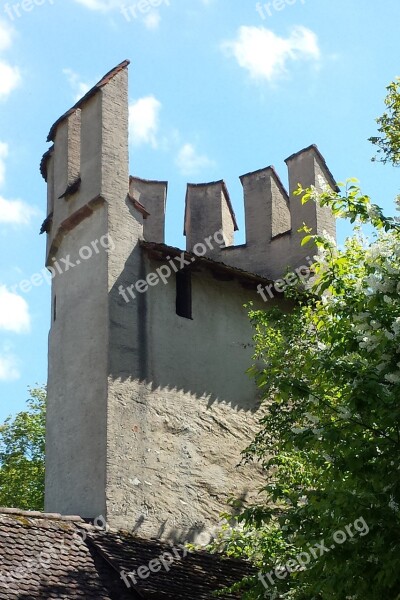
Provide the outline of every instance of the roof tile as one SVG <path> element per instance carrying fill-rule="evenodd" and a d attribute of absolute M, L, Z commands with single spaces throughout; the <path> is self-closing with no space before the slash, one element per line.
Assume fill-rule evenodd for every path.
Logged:
<path fill-rule="evenodd" d="M 250 572 L 250 567 L 245 563 L 202 552 L 188 553 L 182 545 L 174 547 L 156 540 L 145 540 L 125 532 L 105 532 L 83 522 L 79 517 L 69 518 L 53 515 L 15 511 L 4 512 L 0 508 L 0 600 L 30 600 L 54 598 L 60 600 L 127 600 L 133 598 L 176 600 L 204 600 L 213 598 L 213 592 L 237 581 Z M 156 572 L 151 572 L 148 567 L 151 560 L 161 568 Z M 130 575 L 125 584 L 121 576 L 122 571 Z M 228 594 L 225 598 L 235 598 L 239 596 Z M 82 542 L 81 535 L 84 531 L 86 539 Z M 136 572 L 140 569 L 142 579 Z"/>

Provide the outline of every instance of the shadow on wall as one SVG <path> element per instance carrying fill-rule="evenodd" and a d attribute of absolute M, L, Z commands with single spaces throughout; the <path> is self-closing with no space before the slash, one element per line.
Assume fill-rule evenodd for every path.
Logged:
<path fill-rule="evenodd" d="M 237 410 L 255 412 L 259 406 L 256 386 L 246 372 L 252 363 L 252 328 L 244 304 L 253 299 L 261 306 L 261 302 L 254 289 L 245 289 L 237 280 L 223 281 L 215 279 L 212 273 L 194 263 L 191 267 L 191 291 L 193 307 L 193 318 L 185 318 L 176 314 L 176 275 L 172 272 L 166 284 L 161 282 L 142 293 L 132 289 L 135 297 L 131 298 L 127 290 L 132 284 L 145 279 L 149 273 L 155 273 L 163 263 L 149 257 L 144 249 L 138 244 L 133 249 L 122 272 L 109 292 L 110 320 L 110 345 L 109 374 L 114 381 L 140 381 L 150 393 L 157 391 L 161 397 L 164 389 L 167 395 L 176 392 L 188 394 L 206 401 L 209 407 L 216 402 L 228 404 Z"/>
<path fill-rule="evenodd" d="M 197 546 L 207 546 L 210 542 L 220 530 L 220 525 L 216 525 L 212 529 L 204 523 L 196 523 L 185 530 L 181 528 L 172 528 L 164 521 L 160 526 L 155 538 L 156 540 L 168 539 L 169 543 L 176 544 L 182 543 L 189 544 L 193 544 Z M 235 506 L 231 506 L 226 505 L 224 512 L 230 512 L 232 519 L 241 512 L 241 506 L 246 505 L 248 498 L 250 494 L 250 490 L 245 489 L 235 499 Z M 140 535 L 140 530 L 146 518 L 142 514 L 132 526 L 130 533 L 134 535 Z"/>

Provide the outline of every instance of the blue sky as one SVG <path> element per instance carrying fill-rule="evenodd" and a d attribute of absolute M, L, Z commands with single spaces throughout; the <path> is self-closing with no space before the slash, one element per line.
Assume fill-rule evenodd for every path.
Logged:
<path fill-rule="evenodd" d="M 50 317 L 50 288 L 46 283 L 26 293 L 12 291 L 13 286 L 43 269 L 45 238 L 37 234 L 45 216 L 46 188 L 38 169 L 50 125 L 108 70 L 126 58 L 130 59 L 130 151 L 131 173 L 142 177 L 169 181 L 167 212 L 167 243 L 184 246 L 182 231 L 186 181 L 199 182 L 226 179 L 240 226 L 235 243 L 242 243 L 244 226 L 240 174 L 273 164 L 286 183 L 285 157 L 312 143 L 317 143 L 337 181 L 356 175 L 366 191 L 392 215 L 394 198 L 399 192 L 399 171 L 370 161 L 374 151 L 367 139 L 376 132 L 375 118 L 382 113 L 386 86 L 400 71 L 398 38 L 400 3 L 396 0 L 379 3 L 366 0 L 278 0 L 256 4 L 253 0 L 41 0 L 25 0 L 21 2 L 0 2 L 0 420 L 24 407 L 28 385 L 45 382 L 47 367 L 47 339 Z M 340 223 L 338 238 L 342 240 L 348 229 Z"/>

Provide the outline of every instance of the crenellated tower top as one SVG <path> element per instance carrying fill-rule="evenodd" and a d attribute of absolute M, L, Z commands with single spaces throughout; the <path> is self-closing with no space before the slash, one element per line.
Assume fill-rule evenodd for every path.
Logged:
<path fill-rule="evenodd" d="M 80 100 L 54 123 L 47 138 L 54 144 L 44 155 L 41 165 L 41 173 L 48 183 L 48 215 L 43 228 L 50 233 L 47 262 L 59 243 L 59 239 L 68 224 L 68 219 L 84 217 L 99 201 L 106 200 L 111 186 L 119 186 L 121 190 L 121 201 L 125 201 L 124 190 L 143 217 L 143 237 L 146 241 L 164 243 L 165 216 L 168 182 L 146 180 L 132 176 L 121 182 L 121 175 L 128 172 L 128 127 L 126 120 L 118 125 L 118 118 L 111 131 L 109 115 L 117 115 L 119 103 L 127 103 L 127 67 L 130 62 L 126 60 L 109 72 Z M 294 268 L 304 260 L 305 252 L 301 245 L 302 234 L 298 231 L 304 222 L 316 234 L 325 230 L 335 238 L 335 222 L 330 210 L 311 203 L 305 205 L 293 194 L 299 183 L 304 187 L 313 186 L 319 189 L 327 185 L 335 189 L 336 183 L 322 155 L 316 145 L 312 145 L 286 158 L 290 190 L 286 190 L 274 167 L 270 166 L 240 176 L 244 194 L 246 242 L 239 246 L 234 246 L 234 232 L 239 230 L 227 187 L 223 180 L 207 183 L 188 183 L 185 204 L 184 227 L 187 251 L 222 229 L 226 248 L 209 249 L 210 258 L 268 277 L 280 277 L 288 267 Z M 121 114 L 127 112 L 127 107 L 121 105 Z M 122 158 L 126 164 L 115 163 Z"/>

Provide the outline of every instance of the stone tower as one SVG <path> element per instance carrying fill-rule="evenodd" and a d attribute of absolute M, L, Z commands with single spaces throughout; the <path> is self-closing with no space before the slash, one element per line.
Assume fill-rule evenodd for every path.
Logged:
<path fill-rule="evenodd" d="M 335 233 L 332 216 L 310 204 L 302 213 L 299 201 L 288 195 L 272 167 L 243 176 L 247 240 L 244 246 L 233 247 L 233 235 L 237 225 L 226 185 L 221 181 L 202 185 L 188 184 L 185 216 L 186 252 L 164 244 L 164 226 L 167 184 L 128 176 L 128 61 L 112 70 L 51 128 L 48 139 L 53 144 L 42 159 L 41 170 L 48 187 L 47 216 L 42 228 L 47 234 L 46 264 L 52 273 L 52 315 L 49 339 L 49 358 L 46 457 L 46 511 L 93 518 L 102 514 L 112 526 L 135 530 L 144 536 L 191 539 L 217 522 L 229 494 L 248 499 L 255 490 L 256 471 L 237 464 L 256 427 L 258 402 L 254 384 L 244 373 L 251 363 L 251 330 L 244 304 L 252 299 L 259 308 L 264 306 L 256 287 L 282 274 L 287 266 L 300 266 L 307 251 L 300 247 L 297 226 L 305 220 L 318 231 L 323 228 Z M 335 184 L 318 149 L 313 146 L 288 159 L 290 184 Z M 279 295 L 272 302 L 283 302 Z"/>

